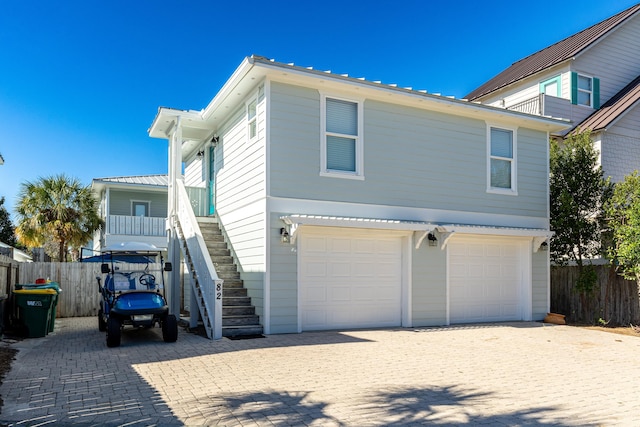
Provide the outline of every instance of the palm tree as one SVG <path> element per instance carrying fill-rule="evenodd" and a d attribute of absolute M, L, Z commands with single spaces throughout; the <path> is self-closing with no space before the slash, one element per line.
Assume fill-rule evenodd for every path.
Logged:
<path fill-rule="evenodd" d="M 16 231 L 19 241 L 30 248 L 45 246 L 46 242 L 54 242 L 57 248 L 57 260 L 66 262 L 66 255 L 70 247 L 79 247 L 90 241 L 95 231 L 101 227 L 103 222 L 98 215 L 97 202 L 88 186 L 82 186 L 79 180 L 62 175 L 40 178 L 35 182 L 23 182 L 21 186 L 17 208 L 18 225 Z M 50 254 L 51 258 L 56 258 L 56 254 Z"/>

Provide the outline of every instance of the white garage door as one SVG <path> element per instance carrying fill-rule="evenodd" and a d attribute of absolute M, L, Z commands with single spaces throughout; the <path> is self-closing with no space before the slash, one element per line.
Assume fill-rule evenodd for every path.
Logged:
<path fill-rule="evenodd" d="M 364 230 L 340 229 L 325 227 L 308 227 L 300 237 L 300 309 L 302 330 L 321 330 L 343 328 L 386 327 L 401 325 L 402 237 Z"/>
<path fill-rule="evenodd" d="M 524 282 L 528 283 L 525 276 L 524 250 L 526 243 L 521 240 L 502 239 L 484 236 L 476 238 L 468 238 L 453 240 L 449 243 L 449 267 L 450 323 L 490 322 L 497 321 L 522 320 L 526 294 L 523 290 Z"/>

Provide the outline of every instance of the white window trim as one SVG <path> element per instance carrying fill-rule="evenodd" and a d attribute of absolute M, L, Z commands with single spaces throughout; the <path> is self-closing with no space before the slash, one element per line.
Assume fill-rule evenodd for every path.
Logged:
<path fill-rule="evenodd" d="M 486 171 L 487 179 L 486 183 L 487 193 L 516 196 L 518 195 L 517 186 L 517 128 L 495 123 L 487 123 L 486 130 L 486 144 L 487 156 Z M 513 136 L 512 145 L 513 157 L 511 160 L 511 187 L 510 189 L 491 186 L 491 161 L 492 157 L 491 152 L 491 129 L 493 128 L 511 131 Z M 495 157 L 499 159 L 508 159 Z"/>
<path fill-rule="evenodd" d="M 364 150 L 363 133 L 363 109 L 364 99 L 359 99 L 347 98 L 327 93 L 321 93 L 321 107 L 320 112 L 321 128 L 320 171 L 320 176 L 338 178 L 349 179 L 364 180 L 364 167 L 363 154 Z M 357 130 L 358 134 L 355 138 L 356 142 L 356 171 L 354 172 L 331 170 L 326 168 L 327 160 L 327 155 L 326 138 L 327 134 L 326 125 L 326 100 L 327 98 L 356 103 L 358 116 Z M 334 134 L 338 136 L 344 136 L 340 134 Z M 349 137 L 353 137 L 353 135 L 346 135 Z"/>
<path fill-rule="evenodd" d="M 247 135 L 248 139 L 251 141 L 255 140 L 258 136 L 258 129 L 257 124 L 259 96 L 257 91 L 246 101 L 245 106 L 245 111 Z M 256 109 L 254 117 L 250 119 L 249 116 L 249 107 L 252 102 L 255 102 L 255 107 Z M 251 137 L 251 127 L 252 123 L 255 123 L 255 135 Z"/>
<path fill-rule="evenodd" d="M 577 76 L 576 87 L 578 94 L 576 101 L 577 105 L 585 107 L 593 108 L 594 102 L 594 89 L 593 91 L 594 83 L 594 77 L 583 73 L 577 72 Z M 587 78 L 591 80 L 591 90 L 581 89 L 579 83 L 581 77 Z M 580 97 L 579 96 L 580 92 L 587 93 L 589 94 L 590 104 L 581 104 L 579 101 Z"/>
<path fill-rule="evenodd" d="M 151 201 L 145 200 L 131 200 L 131 216 L 136 216 L 134 208 L 135 204 L 145 204 L 147 207 L 147 215 L 143 216 L 145 217 L 150 217 L 151 203 Z"/>

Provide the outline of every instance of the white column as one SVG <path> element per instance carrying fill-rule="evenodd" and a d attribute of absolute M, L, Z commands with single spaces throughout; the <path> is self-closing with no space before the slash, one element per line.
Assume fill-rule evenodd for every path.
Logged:
<path fill-rule="evenodd" d="M 168 259 L 173 264 L 173 269 L 169 277 L 169 288 L 167 294 L 168 302 L 170 313 L 179 316 L 180 308 L 180 284 L 181 280 L 180 273 L 180 265 L 181 259 L 180 246 L 174 229 L 177 212 L 177 189 L 176 180 L 182 179 L 181 172 L 181 160 L 182 136 L 181 117 L 177 115 L 174 129 L 169 140 L 168 167 L 168 215 L 169 227 L 167 235 L 168 239 Z"/>

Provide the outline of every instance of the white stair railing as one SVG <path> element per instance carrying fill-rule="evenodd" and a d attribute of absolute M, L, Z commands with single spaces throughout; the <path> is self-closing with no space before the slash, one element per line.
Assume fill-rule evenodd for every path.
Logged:
<path fill-rule="evenodd" d="M 197 297 L 197 304 L 209 339 L 220 339 L 222 335 L 222 302 L 223 280 L 219 278 L 216 271 L 207 248 L 188 197 L 184 184 L 181 180 L 177 180 L 177 216 L 174 227 L 181 241 L 181 249 L 188 266 L 190 281 Z"/>

